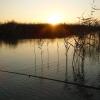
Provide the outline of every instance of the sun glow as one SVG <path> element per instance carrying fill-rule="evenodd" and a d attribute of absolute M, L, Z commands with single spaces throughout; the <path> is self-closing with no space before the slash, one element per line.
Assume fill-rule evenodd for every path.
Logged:
<path fill-rule="evenodd" d="M 59 15 L 53 15 L 49 17 L 47 21 L 49 23 L 53 25 L 55 25 L 61 23 L 62 19 L 63 18 Z"/>

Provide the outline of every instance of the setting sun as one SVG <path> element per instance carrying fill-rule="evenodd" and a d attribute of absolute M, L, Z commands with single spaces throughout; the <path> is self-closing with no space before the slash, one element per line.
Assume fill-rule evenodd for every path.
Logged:
<path fill-rule="evenodd" d="M 49 17 L 47 21 L 48 21 L 48 23 L 55 25 L 55 24 L 59 24 L 62 20 L 61 16 L 59 15 L 53 15 Z"/>

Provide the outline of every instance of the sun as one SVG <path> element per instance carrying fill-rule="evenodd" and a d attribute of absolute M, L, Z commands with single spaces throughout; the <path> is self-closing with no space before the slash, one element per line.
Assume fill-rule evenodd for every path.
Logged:
<path fill-rule="evenodd" d="M 60 15 L 53 15 L 48 18 L 47 22 L 53 25 L 55 25 L 60 23 L 62 19 Z"/>

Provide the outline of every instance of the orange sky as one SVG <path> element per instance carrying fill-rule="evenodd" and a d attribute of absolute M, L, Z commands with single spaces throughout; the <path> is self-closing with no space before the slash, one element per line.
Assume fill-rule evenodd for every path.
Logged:
<path fill-rule="evenodd" d="M 89 16 L 90 14 L 92 0 L 0 0 L 0 22 L 4 22 L 14 20 L 18 22 L 31 23 L 45 23 L 50 22 L 50 18 L 52 23 L 55 18 L 55 22 L 60 23 L 73 23 L 78 22 L 78 18 L 76 17 L 80 17 L 84 11 L 84 16 Z M 96 0 L 95 5 L 97 6 L 95 7 L 100 7 L 100 0 Z M 100 18 L 100 11 L 97 11 L 95 14 L 96 17 L 99 18 Z M 56 19 L 55 17 L 56 15 Z"/>

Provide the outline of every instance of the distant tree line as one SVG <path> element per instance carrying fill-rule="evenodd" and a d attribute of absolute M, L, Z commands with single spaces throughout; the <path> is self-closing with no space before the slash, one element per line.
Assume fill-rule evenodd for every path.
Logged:
<path fill-rule="evenodd" d="M 82 34 L 84 32 L 91 31 L 95 31 L 100 30 L 100 25 L 96 26 L 81 25 L 79 24 L 61 24 L 54 26 L 53 26 L 49 24 L 24 24 L 13 22 L 10 22 L 6 23 L 0 24 L 0 38 L 6 39 L 9 38 L 7 39 L 22 38 L 50 38 L 63 37 L 75 34 L 77 33 L 78 34 Z"/>

